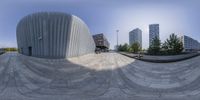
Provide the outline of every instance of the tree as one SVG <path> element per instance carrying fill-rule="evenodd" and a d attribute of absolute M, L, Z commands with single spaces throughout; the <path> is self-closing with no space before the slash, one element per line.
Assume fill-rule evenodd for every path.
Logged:
<path fill-rule="evenodd" d="M 128 51 L 129 46 L 128 45 L 126 42 L 122 47 L 123 49 L 123 51 Z"/>
<path fill-rule="evenodd" d="M 161 47 L 161 43 L 158 37 L 155 37 L 152 42 L 150 46 L 149 45 L 148 53 L 152 55 L 156 55 L 160 54 Z"/>
<path fill-rule="evenodd" d="M 180 38 L 178 38 L 178 36 L 173 33 L 169 36 L 169 40 L 168 38 L 164 43 L 162 47 L 164 50 L 165 51 L 169 54 L 178 54 L 182 52 L 183 48 L 183 44 Z"/>
<path fill-rule="evenodd" d="M 121 44 L 117 46 L 115 47 L 117 47 L 117 51 L 121 51 L 121 46 L 122 48 Z"/>
<path fill-rule="evenodd" d="M 131 52 L 136 53 L 141 50 L 140 44 L 138 42 L 134 42 L 134 43 L 130 45 Z"/>
<path fill-rule="evenodd" d="M 120 44 L 117 49 L 119 50 L 117 51 L 122 51 L 122 45 Z"/>
<path fill-rule="evenodd" d="M 129 46 L 128 45 L 126 42 L 124 45 L 122 45 L 120 44 L 118 48 L 118 51 L 128 51 Z"/>

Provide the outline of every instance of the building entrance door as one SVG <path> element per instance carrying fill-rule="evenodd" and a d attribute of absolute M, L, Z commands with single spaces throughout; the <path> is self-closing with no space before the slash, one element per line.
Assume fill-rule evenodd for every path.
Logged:
<path fill-rule="evenodd" d="M 21 48 L 20 53 L 23 54 L 23 48 Z"/>
<path fill-rule="evenodd" d="M 28 47 L 28 50 L 29 56 L 32 56 L 32 47 Z"/>

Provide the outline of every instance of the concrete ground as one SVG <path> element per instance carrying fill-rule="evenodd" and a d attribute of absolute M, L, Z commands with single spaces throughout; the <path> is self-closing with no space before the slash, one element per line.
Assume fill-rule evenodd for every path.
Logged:
<path fill-rule="evenodd" d="M 7 53 L 0 56 L 0 100 L 200 100 L 200 57 L 196 57 L 191 59 L 173 63 L 152 63 L 135 60 L 131 58 L 112 52 L 109 53 L 95 54 L 91 54 L 79 57 L 71 58 L 67 60 L 62 59 L 58 60 L 52 60 L 30 57 L 25 56 L 15 53 Z"/>

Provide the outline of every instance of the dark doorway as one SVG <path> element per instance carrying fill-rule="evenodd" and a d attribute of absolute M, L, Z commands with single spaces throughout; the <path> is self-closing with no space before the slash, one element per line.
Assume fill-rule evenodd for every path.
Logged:
<path fill-rule="evenodd" d="M 28 52 L 29 54 L 27 55 L 32 56 L 32 47 L 28 47 Z"/>
<path fill-rule="evenodd" d="M 20 53 L 23 54 L 23 48 L 21 48 Z"/>

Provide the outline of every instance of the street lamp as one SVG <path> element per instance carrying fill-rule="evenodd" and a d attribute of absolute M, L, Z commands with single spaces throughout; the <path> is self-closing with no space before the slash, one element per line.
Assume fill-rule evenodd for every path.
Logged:
<path fill-rule="evenodd" d="M 118 34 L 119 30 L 116 30 L 117 34 L 117 49 L 118 47 Z"/>

